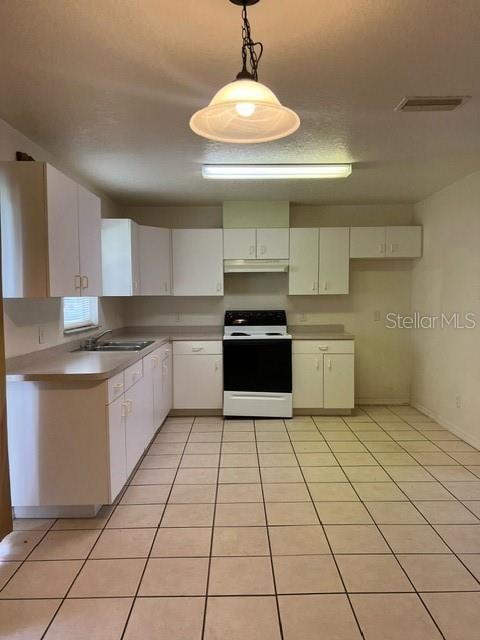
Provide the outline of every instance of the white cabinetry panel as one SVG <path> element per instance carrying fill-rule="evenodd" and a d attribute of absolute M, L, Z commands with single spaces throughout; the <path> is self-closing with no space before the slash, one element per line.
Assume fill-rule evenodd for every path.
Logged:
<path fill-rule="evenodd" d="M 290 255 L 289 278 L 289 295 L 310 295 L 318 293 L 318 271 L 319 267 L 318 256 L 319 241 L 318 240 L 319 230 L 315 228 L 290 228 Z"/>
<path fill-rule="evenodd" d="M 259 259 L 289 259 L 289 228 L 257 228 L 256 233 L 257 244 L 256 251 L 256 257 Z"/>
<path fill-rule="evenodd" d="M 256 256 L 256 230 L 247 228 L 239 228 L 237 229 L 224 229 L 223 233 L 224 241 L 224 259 L 254 259 Z"/>
<path fill-rule="evenodd" d="M 172 233 L 173 279 L 173 292 L 175 296 L 223 296 L 223 229 L 174 229 Z"/>
<path fill-rule="evenodd" d="M 387 257 L 398 258 L 406 257 L 413 258 L 422 256 L 422 227 L 418 226 L 400 226 L 396 227 L 386 227 L 386 253 Z"/>
<path fill-rule="evenodd" d="M 127 479 L 126 454 L 126 422 L 127 406 L 122 395 L 107 407 L 108 440 L 109 444 L 109 466 L 110 488 L 110 502 L 113 502 L 123 487 Z"/>
<path fill-rule="evenodd" d="M 349 251 L 349 228 L 320 228 L 319 233 L 319 294 L 348 294 L 349 290 L 349 262 L 350 258 Z"/>
<path fill-rule="evenodd" d="M 324 357 L 324 408 L 334 409 L 345 408 L 350 408 L 354 406 L 354 358 L 353 354 L 326 354 Z"/>
<path fill-rule="evenodd" d="M 293 408 L 319 408 L 323 407 L 323 354 L 312 354 L 298 353 L 292 355 L 292 366 Z"/>
<path fill-rule="evenodd" d="M 380 258 L 385 257 L 385 227 L 352 227 L 350 230 L 350 258 Z"/>
<path fill-rule="evenodd" d="M 78 214 L 79 248 L 81 284 L 81 296 L 99 296 L 103 295 L 102 282 L 101 232 L 101 200 L 96 196 L 78 184 Z"/>
<path fill-rule="evenodd" d="M 146 226 L 138 226 L 139 240 L 140 287 L 140 294 L 147 296 L 166 296 L 171 294 L 171 233 L 169 229 Z"/>

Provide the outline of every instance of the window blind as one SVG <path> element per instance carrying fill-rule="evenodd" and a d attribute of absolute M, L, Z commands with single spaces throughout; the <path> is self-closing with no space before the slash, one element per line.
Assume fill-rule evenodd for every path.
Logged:
<path fill-rule="evenodd" d="M 63 307 L 64 329 L 73 329 L 90 326 L 98 324 L 98 298 L 86 297 L 69 297 L 63 299 Z"/>

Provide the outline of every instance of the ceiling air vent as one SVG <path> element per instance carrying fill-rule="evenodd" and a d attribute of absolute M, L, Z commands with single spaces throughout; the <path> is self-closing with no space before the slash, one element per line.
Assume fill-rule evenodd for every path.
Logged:
<path fill-rule="evenodd" d="M 405 97 L 395 109 L 397 111 L 411 112 L 424 111 L 452 111 L 456 109 L 466 102 L 469 98 L 469 96 L 418 96 L 416 97 Z"/>

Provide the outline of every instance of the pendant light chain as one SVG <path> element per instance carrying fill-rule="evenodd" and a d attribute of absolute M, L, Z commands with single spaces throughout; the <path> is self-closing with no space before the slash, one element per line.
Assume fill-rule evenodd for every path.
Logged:
<path fill-rule="evenodd" d="M 251 79 L 258 82 L 258 66 L 263 53 L 263 44 L 260 42 L 254 42 L 251 35 L 251 29 L 247 12 L 247 5 L 243 3 L 242 16 L 242 38 L 243 42 L 242 49 L 242 60 L 243 64 L 242 71 L 237 75 L 237 79 Z M 249 64 L 250 70 L 247 69 L 247 63 Z"/>

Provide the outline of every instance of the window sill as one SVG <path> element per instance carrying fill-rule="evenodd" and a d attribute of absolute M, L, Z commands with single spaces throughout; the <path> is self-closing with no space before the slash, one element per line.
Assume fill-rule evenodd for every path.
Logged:
<path fill-rule="evenodd" d="M 76 328 L 68 329 L 64 329 L 63 334 L 64 336 L 68 336 L 83 333 L 87 333 L 95 330 L 95 331 L 101 328 L 100 325 L 87 325 L 89 326 L 84 326 Z"/>

